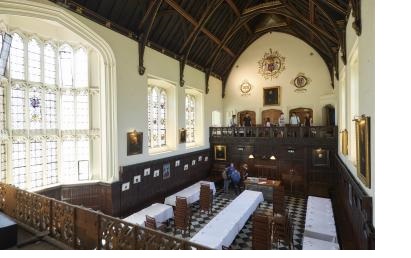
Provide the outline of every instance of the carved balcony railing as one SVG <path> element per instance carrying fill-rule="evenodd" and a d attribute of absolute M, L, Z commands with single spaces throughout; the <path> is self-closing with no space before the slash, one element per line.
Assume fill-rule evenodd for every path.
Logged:
<path fill-rule="evenodd" d="M 214 138 L 225 137 L 248 137 L 261 138 L 284 139 L 294 139 L 298 138 L 305 139 L 309 138 L 314 139 L 338 139 L 338 130 L 336 126 L 312 126 L 308 127 L 304 126 L 296 126 L 274 127 L 265 127 L 253 126 L 251 127 L 210 127 L 210 139 Z"/>
<path fill-rule="evenodd" d="M 157 231 L 145 228 L 83 207 L 73 205 L 47 197 L 38 194 L 25 191 L 8 184 L 0 183 L 0 210 L 9 216 L 14 218 L 20 223 L 22 223 L 36 230 L 47 234 L 51 237 L 63 243 L 68 247 L 74 249 L 102 249 L 106 250 L 119 249 L 152 250 L 156 249 L 171 250 L 179 249 L 194 250 L 209 249 L 209 248 Z"/>

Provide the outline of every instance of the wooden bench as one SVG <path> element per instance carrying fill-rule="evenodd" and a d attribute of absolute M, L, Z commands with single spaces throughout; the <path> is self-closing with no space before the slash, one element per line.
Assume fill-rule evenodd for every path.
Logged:
<path fill-rule="evenodd" d="M 5 214 L 0 212 L 0 249 L 6 249 L 15 246 L 17 243 L 17 224 Z"/>

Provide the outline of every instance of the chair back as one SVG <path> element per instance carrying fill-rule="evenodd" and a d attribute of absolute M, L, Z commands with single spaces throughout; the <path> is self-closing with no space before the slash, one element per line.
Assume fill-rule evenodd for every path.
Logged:
<path fill-rule="evenodd" d="M 253 216 L 252 221 L 252 249 L 255 250 L 272 250 L 271 231 L 272 233 L 271 224 L 271 218 L 268 216 L 263 214 L 257 213 L 256 212 Z"/>
<path fill-rule="evenodd" d="M 275 187 L 273 193 L 273 215 L 284 215 L 285 213 L 286 208 L 285 199 L 285 193 L 284 186 L 280 186 L 282 185 Z"/>
<path fill-rule="evenodd" d="M 174 212 L 175 227 L 178 229 L 185 230 L 189 225 L 189 219 L 191 215 L 190 209 L 187 202 L 187 198 L 183 197 L 178 197 L 177 195 L 176 200 L 176 206 Z"/>
<path fill-rule="evenodd" d="M 284 241 L 286 245 L 288 245 L 291 250 L 293 246 L 293 227 L 291 219 L 287 211 L 286 210 L 284 216 L 277 216 L 273 218 L 273 242 L 278 244 L 281 242 L 279 241 Z"/>
<path fill-rule="evenodd" d="M 203 182 L 200 186 L 200 209 L 201 211 L 205 211 L 208 213 L 210 213 L 212 209 L 213 197 L 213 193 L 211 189 L 209 184 L 203 184 Z"/>
<path fill-rule="evenodd" d="M 151 217 L 148 215 L 146 215 L 145 227 L 148 228 L 156 230 L 157 229 L 156 222 L 155 218 Z"/>

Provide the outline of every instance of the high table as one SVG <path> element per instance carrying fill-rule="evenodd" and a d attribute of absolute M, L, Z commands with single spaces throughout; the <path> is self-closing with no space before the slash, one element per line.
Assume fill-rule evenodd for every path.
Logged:
<path fill-rule="evenodd" d="M 173 210 L 172 206 L 167 205 L 159 203 L 155 203 L 150 206 L 146 208 L 123 219 L 125 221 L 142 226 L 146 225 L 145 224 L 146 219 L 146 215 L 155 218 L 158 227 L 161 223 L 165 222 L 170 219 L 173 218 Z"/>
<path fill-rule="evenodd" d="M 272 201 L 274 188 L 279 186 L 282 182 L 278 180 L 269 180 L 260 178 L 256 178 L 255 180 L 248 179 L 244 181 L 245 187 L 245 189 L 257 191 L 262 192 L 263 194 L 264 199 L 267 200 Z"/>
<path fill-rule="evenodd" d="M 237 235 L 242 229 L 249 218 L 259 205 L 264 199 L 262 193 L 260 192 L 245 190 L 225 208 L 219 213 L 189 241 L 196 243 L 215 249 L 222 249 L 222 246 L 229 246 L 234 240 Z"/>
<path fill-rule="evenodd" d="M 201 184 L 210 184 L 210 188 L 213 192 L 213 196 L 214 194 L 215 196 L 216 190 L 214 182 L 204 181 L 200 181 L 196 183 L 172 195 L 165 198 L 164 204 L 169 204 L 167 205 L 175 206 L 176 204 L 176 197 L 183 197 L 187 198 L 188 205 L 189 204 L 199 201 L 200 195 L 200 188 Z"/>

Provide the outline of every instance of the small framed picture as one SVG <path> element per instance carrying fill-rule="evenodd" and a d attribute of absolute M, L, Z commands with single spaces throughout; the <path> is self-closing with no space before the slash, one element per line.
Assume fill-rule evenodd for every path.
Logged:
<path fill-rule="evenodd" d="M 204 159 L 205 162 L 209 161 L 208 160 L 208 156 L 205 156 Z"/>
<path fill-rule="evenodd" d="M 176 160 L 175 163 L 175 167 L 179 167 L 180 165 L 180 160 Z"/>
<path fill-rule="evenodd" d="M 180 142 L 181 143 L 186 143 L 186 130 L 187 129 L 183 128 L 179 130 Z"/>
<path fill-rule="evenodd" d="M 187 171 L 189 166 L 190 165 L 186 164 L 184 166 L 184 171 Z"/>
<path fill-rule="evenodd" d="M 149 176 L 150 174 L 150 168 L 145 168 L 144 171 L 144 176 Z"/>
<path fill-rule="evenodd" d="M 198 159 L 199 162 L 202 161 L 202 156 L 199 156 Z"/>
<path fill-rule="evenodd" d="M 163 179 L 167 179 L 170 178 L 170 163 L 166 163 L 168 164 L 164 164 L 163 167 Z"/>
<path fill-rule="evenodd" d="M 160 170 L 158 169 L 154 171 L 153 176 L 154 177 L 158 177 L 159 175 Z"/>
<path fill-rule="evenodd" d="M 226 145 L 214 145 L 214 158 L 215 160 L 219 160 L 226 161 L 227 157 L 226 156 Z"/>
<path fill-rule="evenodd" d="M 193 167 L 196 163 L 196 160 L 192 160 L 192 163 L 191 163 Z"/>
<path fill-rule="evenodd" d="M 312 158 L 313 166 L 316 167 L 330 167 L 329 150 L 320 148 L 316 149 L 313 149 L 312 152 Z"/>

